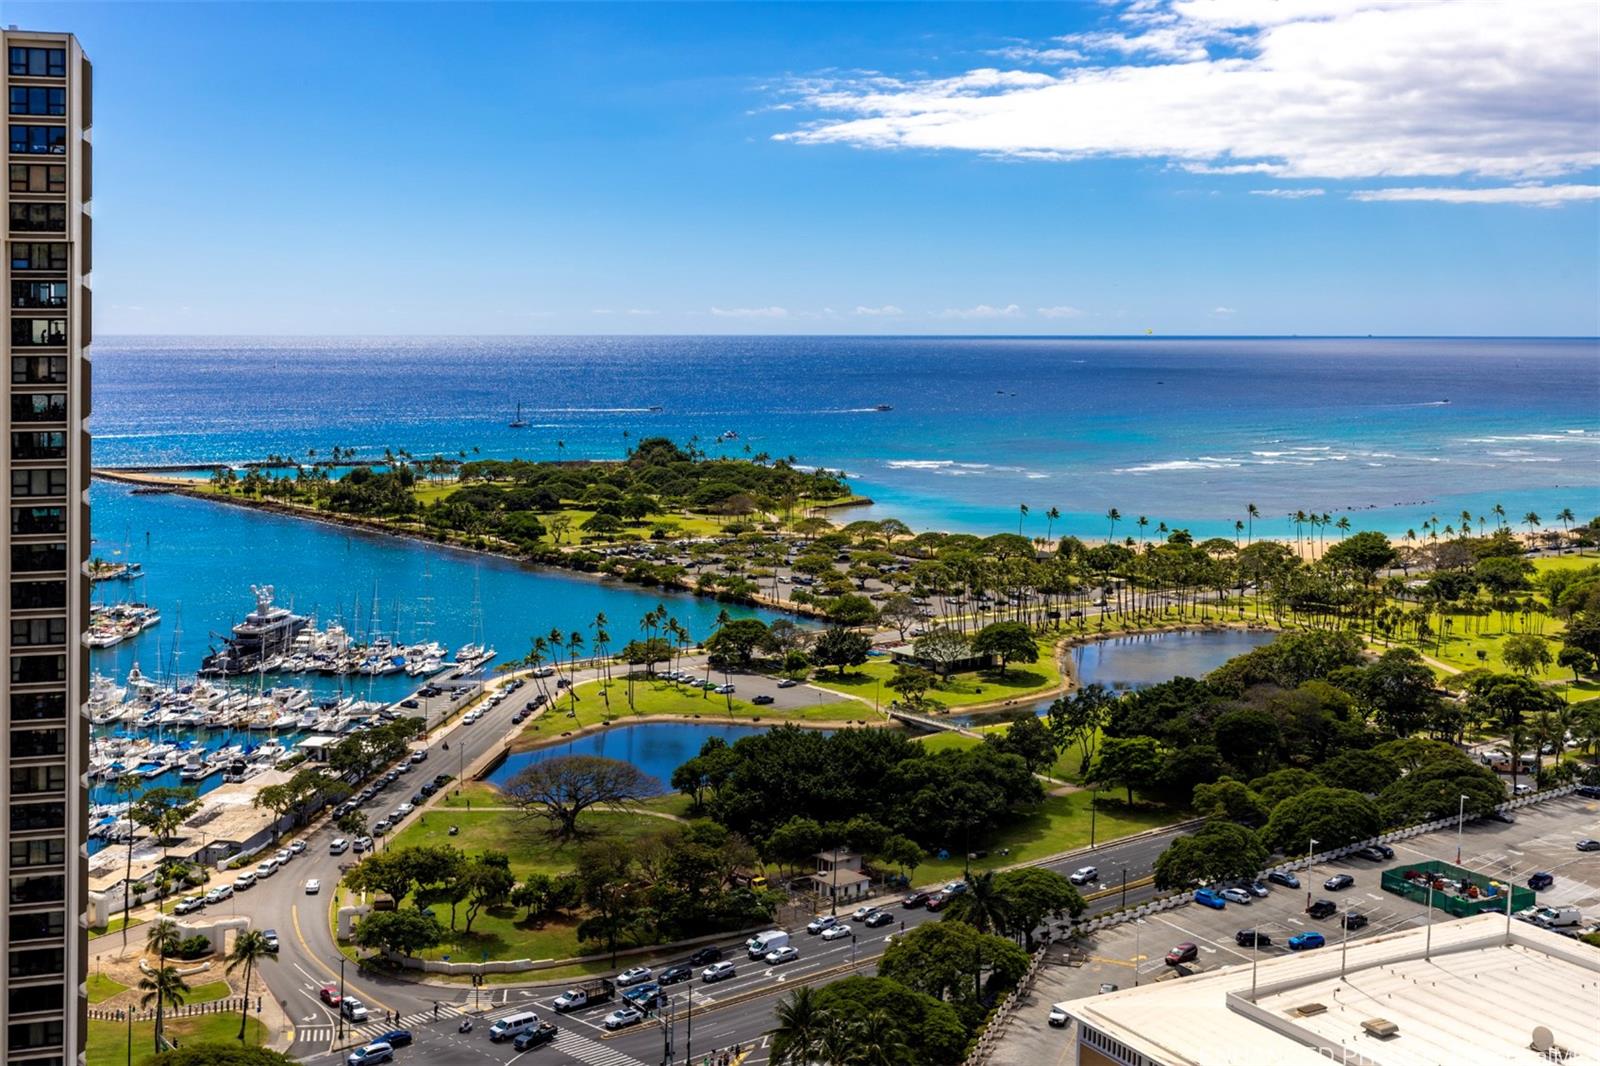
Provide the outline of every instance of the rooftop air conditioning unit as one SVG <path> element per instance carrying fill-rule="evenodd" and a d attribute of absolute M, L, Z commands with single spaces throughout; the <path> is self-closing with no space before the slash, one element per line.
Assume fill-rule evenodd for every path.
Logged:
<path fill-rule="evenodd" d="M 1361 1027 L 1368 1035 L 1383 1039 L 1389 1038 L 1398 1034 L 1398 1024 L 1383 1018 L 1373 1018 L 1362 1022 Z"/>
<path fill-rule="evenodd" d="M 1324 1013 L 1327 1009 L 1325 1005 L 1319 1002 L 1313 1002 L 1301 1005 L 1293 1009 L 1293 1013 L 1301 1017 L 1308 1017 Z"/>

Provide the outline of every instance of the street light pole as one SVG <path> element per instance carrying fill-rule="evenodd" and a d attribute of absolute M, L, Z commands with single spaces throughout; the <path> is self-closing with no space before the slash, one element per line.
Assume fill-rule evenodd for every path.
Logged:
<path fill-rule="evenodd" d="M 345 958 L 341 952 L 340 965 L 339 994 L 340 1002 L 338 1013 L 338 1040 L 342 1043 L 345 1012 L 344 1008 L 345 986 L 344 980 Z"/>
<path fill-rule="evenodd" d="M 1091 840 L 1090 845 L 1091 851 L 1095 846 L 1096 832 L 1097 802 L 1098 789 L 1093 789 L 1091 795 Z"/>
<path fill-rule="evenodd" d="M 1459 797 L 1458 812 L 1457 843 L 1456 856 L 1456 864 L 1459 868 L 1462 860 L 1462 829 L 1464 818 L 1464 806 L 1467 796 L 1463 794 Z"/>

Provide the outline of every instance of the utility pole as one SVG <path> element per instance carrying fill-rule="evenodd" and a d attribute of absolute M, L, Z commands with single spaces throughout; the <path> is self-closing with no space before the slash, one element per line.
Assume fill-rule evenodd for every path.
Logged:
<path fill-rule="evenodd" d="M 687 1011 L 686 1020 L 686 1047 L 685 1066 L 692 1066 L 692 1024 L 693 1002 L 693 986 L 691 977 L 691 984 L 686 994 Z"/>
<path fill-rule="evenodd" d="M 1095 846 L 1096 832 L 1097 808 L 1097 798 L 1098 792 L 1096 788 L 1091 794 L 1091 836 L 1090 849 L 1093 850 Z"/>
<path fill-rule="evenodd" d="M 1124 865 L 1122 869 L 1121 908 L 1126 909 L 1127 878 L 1127 869 Z"/>
<path fill-rule="evenodd" d="M 341 952 L 339 989 L 340 1003 L 338 1014 L 338 1027 L 337 1034 L 338 1040 L 342 1043 L 343 1036 L 345 1011 L 344 1007 L 345 985 L 344 981 L 345 957 Z"/>
<path fill-rule="evenodd" d="M 1459 797 L 1458 812 L 1457 842 L 1456 857 L 1455 863 L 1459 867 L 1462 860 L 1462 829 L 1464 818 L 1464 806 L 1467 796 L 1463 794 Z"/>
<path fill-rule="evenodd" d="M 675 1006 L 670 996 L 667 1001 L 667 1008 L 663 1014 L 662 1023 L 664 1045 L 663 1050 L 662 1066 L 673 1066 L 673 1043 L 675 1012 Z M 692 985 L 689 993 L 692 995 Z M 690 976 L 691 983 L 694 977 Z"/>

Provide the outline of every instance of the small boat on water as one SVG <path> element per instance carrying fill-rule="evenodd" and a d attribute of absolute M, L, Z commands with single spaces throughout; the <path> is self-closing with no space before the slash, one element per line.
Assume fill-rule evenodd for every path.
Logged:
<path fill-rule="evenodd" d="M 892 405 L 881 403 L 875 406 L 874 410 L 878 412 L 887 412 L 892 410 Z"/>
<path fill-rule="evenodd" d="M 522 411 L 522 404 L 518 402 L 515 418 L 508 423 L 509 428 L 526 428 L 529 424 L 527 420 L 523 418 Z"/>

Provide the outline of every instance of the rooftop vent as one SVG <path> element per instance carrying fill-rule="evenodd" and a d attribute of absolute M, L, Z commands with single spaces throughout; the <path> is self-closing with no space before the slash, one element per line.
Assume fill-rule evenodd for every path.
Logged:
<path fill-rule="evenodd" d="M 1323 1003 L 1316 1002 L 1301 1005 L 1293 1009 L 1293 1013 L 1301 1017 L 1308 1017 L 1320 1014 L 1326 1012 L 1327 1008 Z"/>
<path fill-rule="evenodd" d="M 1398 1024 L 1382 1018 L 1367 1019 L 1361 1023 L 1362 1028 L 1368 1035 L 1382 1039 L 1387 1039 L 1398 1034 Z"/>

